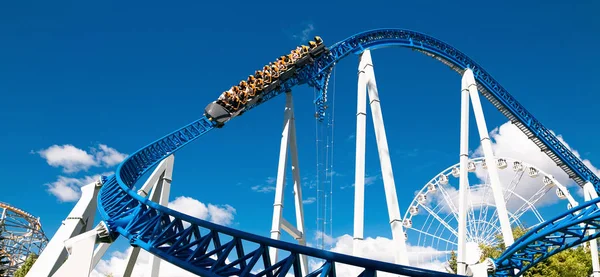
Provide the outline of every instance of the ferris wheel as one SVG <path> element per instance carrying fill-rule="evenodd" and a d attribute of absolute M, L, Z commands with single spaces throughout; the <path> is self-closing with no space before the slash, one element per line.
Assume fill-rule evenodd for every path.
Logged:
<path fill-rule="evenodd" d="M 411 265 L 438 270 L 445 271 L 452 252 L 456 253 L 458 245 L 458 188 L 460 172 L 458 163 L 439 173 L 418 191 L 403 217 L 403 224 L 411 258 Z M 551 175 L 525 162 L 505 157 L 496 157 L 495 165 L 498 169 L 506 207 L 512 228 L 521 227 L 529 228 L 544 222 L 544 210 L 552 211 L 568 209 L 578 205 L 565 186 L 561 184 Z M 478 261 L 482 252 L 481 245 L 498 245 L 501 229 L 487 170 L 489 166 L 484 157 L 469 159 L 468 166 L 468 179 L 469 183 L 466 200 L 467 205 L 466 252 L 468 263 L 474 263 Z M 556 206 L 556 202 L 562 201 L 565 207 Z"/>

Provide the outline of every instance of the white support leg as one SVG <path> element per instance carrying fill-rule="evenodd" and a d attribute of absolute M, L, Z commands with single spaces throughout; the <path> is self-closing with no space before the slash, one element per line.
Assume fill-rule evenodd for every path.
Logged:
<path fill-rule="evenodd" d="M 591 277 L 600 277 L 600 263 L 598 255 L 598 247 L 597 240 L 595 239 L 589 241 L 590 245 L 591 258 L 592 262 L 592 267 L 593 271 Z M 584 198 L 586 202 L 594 199 L 598 197 L 598 195 L 595 189 L 591 183 L 587 182 L 584 186 Z M 587 232 L 591 235 L 595 233 L 595 230 L 590 230 Z"/>
<path fill-rule="evenodd" d="M 460 166 L 459 189 L 459 202 L 458 225 L 458 240 L 457 263 L 457 274 L 461 275 L 465 275 L 466 271 L 466 234 L 467 208 L 466 195 L 469 184 L 468 181 L 468 170 L 469 122 L 469 95 L 468 86 L 463 78 L 461 94 L 461 115 L 460 138 Z"/>
<path fill-rule="evenodd" d="M 373 66 L 371 58 L 370 50 L 365 50 L 360 57 L 360 66 L 366 76 L 370 103 L 378 150 L 387 205 L 394 244 L 398 246 L 398 250 L 395 254 L 395 263 L 409 266 L 406 244 L 400 212 L 395 183 L 384 124 Z"/>
<path fill-rule="evenodd" d="M 137 247 L 133 247 L 131 252 L 128 257 L 126 265 L 124 272 L 123 277 L 129 277 L 131 276 L 139 255 L 141 248 Z"/>
<path fill-rule="evenodd" d="M 145 197 L 151 192 L 150 200 L 155 202 L 160 203 L 160 197 L 162 193 L 167 193 L 167 203 L 160 205 L 168 206 L 168 196 L 170 189 L 170 183 L 172 179 L 172 171 L 174 163 L 174 155 L 171 155 L 163 160 L 156 168 L 151 175 L 146 181 L 142 187 L 138 190 L 138 194 Z M 99 243 L 95 250 L 94 250 L 91 269 L 95 268 L 112 243 Z M 138 257 L 140 249 L 139 247 L 133 247 L 132 251 L 129 256 L 123 277 L 127 277 L 131 276 L 133 269 Z M 166 192 L 161 192 L 165 189 L 164 182 L 169 182 L 168 187 Z M 150 258 L 154 260 L 154 256 Z M 156 274 L 158 274 L 158 270 L 156 270 Z"/>
<path fill-rule="evenodd" d="M 495 159 L 484 116 L 476 84 L 473 73 L 469 68 L 464 72 L 463 79 L 464 86 L 467 86 L 470 94 L 476 121 L 486 162 L 488 165 L 488 173 L 490 177 L 490 184 L 493 194 L 502 233 L 505 244 L 508 247 L 514 243 L 514 239 L 509 219 L 501 184 Z"/>
<path fill-rule="evenodd" d="M 94 269 L 99 262 L 108 249 L 110 247 L 111 243 L 99 243 L 96 247 L 93 253 L 92 264 L 91 268 Z"/>
<path fill-rule="evenodd" d="M 273 215 L 271 233 L 271 238 L 274 239 L 279 240 L 281 235 L 281 223 L 283 208 L 284 192 L 288 153 L 289 146 L 290 124 L 293 112 L 291 108 L 292 99 L 287 92 L 286 95 L 286 104 L 284 112 L 284 121 L 281 141 L 280 146 L 280 150 L 277 173 Z M 277 249 L 273 247 L 268 250 L 270 251 L 271 265 L 277 262 Z"/>
<path fill-rule="evenodd" d="M 302 235 L 297 239 L 299 245 L 306 245 L 304 226 L 304 217 L 303 204 L 301 180 L 298 154 L 297 143 L 295 120 L 292 97 L 291 92 L 287 92 L 286 97 L 290 99 L 290 108 L 291 112 L 290 127 L 290 150 L 292 166 L 292 172 L 294 183 L 294 193 L 296 217 L 296 223 L 297 231 Z M 300 255 L 301 264 L 301 271 L 302 277 L 308 273 L 308 263 L 306 255 Z M 291 231 L 287 233 L 291 233 Z"/>
<path fill-rule="evenodd" d="M 467 269 L 466 275 L 468 276 L 479 277 L 488 277 L 488 273 L 496 270 L 494 262 L 491 259 L 487 258 L 482 262 L 474 265 L 469 265 Z"/>
<path fill-rule="evenodd" d="M 26 276 L 30 277 L 43 276 L 52 276 L 56 270 L 60 267 L 67 258 L 67 252 L 65 248 L 65 241 L 71 238 L 81 234 L 91 229 L 94 221 L 94 217 L 97 204 L 96 198 L 101 185 L 100 181 L 81 187 L 81 197 L 50 241 Z"/>
<path fill-rule="evenodd" d="M 163 206 L 167 207 L 169 202 L 170 190 L 172 180 L 172 176 L 174 160 L 174 156 L 171 155 L 163 161 L 165 166 L 164 172 L 152 190 L 150 197 L 151 201 L 155 202 Z M 160 268 L 160 258 L 154 255 L 151 255 L 150 260 L 150 264 L 148 268 L 150 272 L 150 277 L 158 277 Z"/>
<path fill-rule="evenodd" d="M 365 178 L 365 160 L 366 128 L 366 104 L 367 100 L 366 91 L 368 78 L 365 73 L 362 58 L 359 63 L 358 74 L 357 105 L 357 121 L 356 133 L 355 170 L 355 193 L 354 208 L 353 253 L 354 256 L 360 256 L 360 243 L 364 237 L 364 194 L 365 186 L 364 182 Z"/>
<path fill-rule="evenodd" d="M 89 276 L 92 269 L 94 249 L 98 235 L 101 229 L 106 227 L 102 225 L 100 225 L 93 230 L 88 231 L 82 234 L 65 241 L 65 247 L 69 254 L 69 257 L 52 276 L 54 277 L 73 276 Z"/>
<path fill-rule="evenodd" d="M 302 198 L 301 180 L 299 170 L 299 163 L 297 147 L 296 134 L 292 94 L 288 91 L 286 94 L 286 105 L 284 113 L 284 121 L 280 149 L 275 195 L 271 234 L 271 238 L 279 241 L 282 228 L 296 239 L 300 245 L 306 245 L 304 229 L 304 216 Z M 287 168 L 288 151 L 290 152 L 292 161 L 292 172 L 294 183 L 294 192 L 296 219 L 296 228 L 282 217 L 284 197 L 285 179 Z M 308 269 L 308 264 L 307 259 L 304 255 L 300 255 L 302 275 L 306 273 Z M 270 258 L 273 265 L 277 260 L 277 248 L 270 248 Z"/>

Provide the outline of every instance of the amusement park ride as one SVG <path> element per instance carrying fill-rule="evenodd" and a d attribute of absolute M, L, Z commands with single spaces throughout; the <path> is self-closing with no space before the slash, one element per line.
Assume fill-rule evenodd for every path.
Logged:
<path fill-rule="evenodd" d="M 0 202 L 0 238 L 0 254 L 5 255 L 7 264 L 5 268 L 7 276 L 12 276 L 23 264 L 29 255 L 39 255 L 49 241 L 43 231 L 40 219 L 23 210 L 8 204 Z"/>
<path fill-rule="evenodd" d="M 219 99 L 206 106 L 204 115 L 199 119 L 138 150 L 123 161 L 114 173 L 82 188 L 82 197 L 57 232 L 27 276 L 88 276 L 110 245 L 121 235 L 133 246 L 124 275 L 130 276 L 141 248 L 153 255 L 149 269 L 151 276 L 157 276 L 161 259 L 200 276 L 336 276 L 336 268 L 343 264 L 357 268 L 356 276 L 376 276 L 378 272 L 409 276 L 453 276 L 457 275 L 410 266 L 406 241 L 409 230 L 415 230 L 416 216 L 421 208 L 435 217 L 436 211 L 427 207 L 427 196 L 443 193 L 450 175 L 459 178 L 458 203 L 452 210 L 457 222 L 457 228 L 445 226 L 453 231 L 456 240 L 459 275 L 486 276 L 518 276 L 534 265 L 563 250 L 590 241 L 594 263 L 594 274 L 600 273 L 596 241 L 600 224 L 600 179 L 479 65 L 452 46 L 422 33 L 400 29 L 379 29 L 356 34 L 329 47 L 318 37 L 307 46 L 299 47 L 223 93 Z M 286 97 L 271 239 L 200 220 L 167 208 L 175 152 L 194 140 L 214 129 L 224 127 L 227 122 L 283 93 Z M 423 188 L 402 219 L 399 207 L 371 55 L 371 51 L 385 47 L 401 47 L 410 48 L 436 59 L 462 75 L 461 130 L 460 163 L 436 177 Z M 305 246 L 306 241 L 291 89 L 305 83 L 319 91 L 315 101 L 318 120 L 323 120 L 328 102 L 327 90 L 330 77 L 337 62 L 351 54 L 359 55 L 354 218 L 354 257 Z M 505 192 L 514 193 L 500 184 L 499 172 L 508 166 L 511 160 L 494 156 L 480 100 L 480 94 L 485 97 L 577 183 L 583 188 L 586 202 L 579 205 L 562 185 L 551 176 L 544 174 L 543 180 L 546 191 L 555 186 L 560 198 L 568 199 L 570 209 L 562 214 L 539 223 L 523 236 L 514 241 L 511 225 L 516 215 L 507 213 Z M 393 241 L 396 247 L 395 263 L 381 262 L 358 257 L 364 229 L 365 144 L 367 91 L 373 120 Z M 467 176 L 477 165 L 487 170 L 500 233 L 509 248 L 496 260 L 475 258 L 468 250 L 469 243 L 477 240 L 470 229 L 468 195 L 470 188 Z M 291 157 L 296 217 L 295 226 L 282 217 L 283 197 L 288 152 Z M 468 158 L 468 139 L 469 103 L 472 103 L 484 157 L 477 160 Z M 539 170 L 518 161 L 512 161 L 514 171 L 538 177 Z M 291 234 L 299 244 L 280 241 L 281 229 Z M 97 208 L 102 220 L 96 227 L 91 226 Z M 136 184 L 142 183 L 141 177 L 154 168 L 149 178 L 136 190 Z M 320 268 L 308 268 L 308 259 L 320 262 Z"/>

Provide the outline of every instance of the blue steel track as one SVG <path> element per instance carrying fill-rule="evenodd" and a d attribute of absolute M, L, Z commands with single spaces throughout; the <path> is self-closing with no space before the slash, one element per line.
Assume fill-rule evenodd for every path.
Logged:
<path fill-rule="evenodd" d="M 311 248 L 263 237 L 200 220 L 159 205 L 137 194 L 133 187 L 142 176 L 165 158 L 201 136 L 216 128 L 216 123 L 205 117 L 201 118 L 155 141 L 133 153 L 119 165 L 114 176 L 103 177 L 103 185 L 98 197 L 98 209 L 109 231 L 109 236 L 102 239 L 109 241 L 115 240 L 119 235 L 128 238 L 131 245 L 137 246 L 171 263 L 201 276 L 284 276 L 289 273 L 300 277 L 300 255 L 321 259 L 324 264 L 319 268 L 306 276 L 336 276 L 335 264 L 349 264 L 363 269 L 359 276 L 374 276 L 375 270 L 409 276 L 457 276 L 451 274 L 375 261 Z M 286 80 L 256 103 L 245 108 L 245 112 L 296 86 L 305 84 L 317 88 L 321 93 L 314 102 L 319 108 L 319 116 L 323 117 L 328 79 L 336 62 L 352 54 L 359 54 L 366 49 L 372 50 L 385 47 L 407 47 L 437 59 L 459 73 L 469 68 L 473 71 L 480 92 L 578 184 L 582 186 L 587 182 L 591 182 L 599 192 L 600 179 L 589 169 L 479 65 L 457 49 L 428 35 L 403 29 L 379 29 L 356 34 L 329 47 L 329 52 L 315 59 L 313 63 L 297 71 L 296 75 Z M 512 269 L 516 268 L 521 270 L 518 274 L 548 257 L 565 249 L 600 236 L 600 232 L 588 236 L 587 231 L 600 229 L 600 210 L 595 200 L 567 212 L 538 226 L 519 239 L 496 260 L 496 276 L 513 276 Z M 274 264 L 270 263 L 268 247 L 274 247 L 284 252 L 281 260 Z"/>

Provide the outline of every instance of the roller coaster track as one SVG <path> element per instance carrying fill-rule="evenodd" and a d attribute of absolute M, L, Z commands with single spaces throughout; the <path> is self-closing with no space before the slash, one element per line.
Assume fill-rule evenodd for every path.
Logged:
<path fill-rule="evenodd" d="M 120 235 L 129 239 L 130 243 L 191 272 L 204 276 L 283 276 L 289 273 L 300 276 L 299 256 L 303 255 L 323 260 L 323 265 L 315 271 L 310 272 L 307 276 L 335 276 L 335 265 L 340 263 L 353 265 L 363 269 L 359 276 L 374 276 L 374 271 L 380 271 L 411 276 L 455 276 L 448 274 L 354 257 L 301 246 L 295 244 L 274 240 L 218 225 L 180 213 L 159 205 L 137 194 L 133 187 L 140 177 L 166 157 L 199 137 L 216 128 L 215 122 L 203 117 L 138 150 L 120 164 L 114 175 L 104 178 L 103 185 L 98 197 L 98 208 L 108 230 L 104 240 L 114 240 Z M 424 34 L 402 29 L 379 29 L 356 34 L 329 47 L 329 52 L 316 58 L 314 62 L 298 70 L 294 76 L 282 82 L 279 87 L 265 95 L 257 102 L 245 108 L 245 112 L 296 86 L 307 84 L 320 90 L 321 94 L 315 101 L 320 107 L 325 102 L 327 83 L 333 67 L 340 60 L 352 54 L 359 54 L 366 49 L 373 49 L 396 46 L 410 48 L 437 59 L 459 73 L 469 68 L 473 71 L 481 93 L 518 127 L 580 186 L 590 181 L 599 192 L 600 179 L 589 169 L 480 66 L 461 52 L 446 43 Z M 567 248 L 593 238 L 585 233 L 588 228 L 596 227 L 595 222 L 600 215 L 597 205 L 588 203 L 568 212 L 529 232 L 510 247 L 496 263 L 499 268 L 498 275 L 511 275 L 509 267 L 525 265 L 521 261 L 529 261 L 531 265 Z M 289 253 L 274 265 L 270 263 L 268 248 L 274 247 Z M 557 244 L 567 240 L 569 244 L 561 245 Z M 252 250 L 244 249 L 253 244 Z"/>

